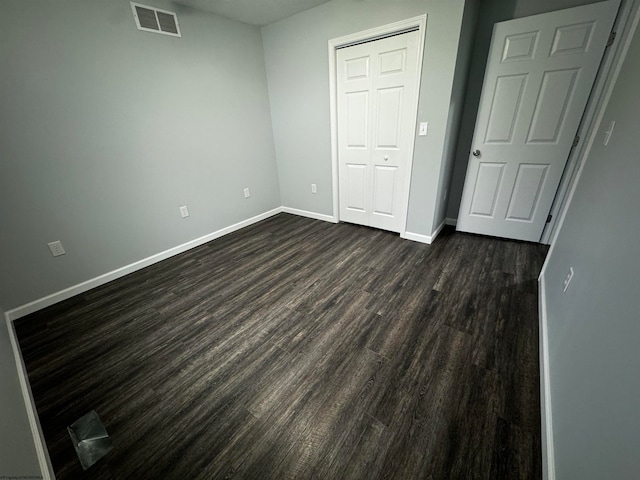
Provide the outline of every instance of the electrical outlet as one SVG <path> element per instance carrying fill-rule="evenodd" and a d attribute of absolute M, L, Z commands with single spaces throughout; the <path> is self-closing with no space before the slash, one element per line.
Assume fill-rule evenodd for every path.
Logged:
<path fill-rule="evenodd" d="M 245 198 L 249 198 L 251 196 L 250 191 L 251 190 L 247 187 L 248 188 L 244 188 L 244 196 Z"/>
<path fill-rule="evenodd" d="M 313 194 L 317 194 L 317 185 L 315 184 L 311 184 L 311 191 Z"/>
<path fill-rule="evenodd" d="M 570 267 L 569 271 L 564 281 L 563 286 L 563 292 L 566 292 L 572 279 L 574 275 L 574 271 L 572 267 Z"/>
<path fill-rule="evenodd" d="M 63 247 L 60 241 L 55 241 L 47 244 L 51 252 L 54 257 L 60 256 L 66 254 L 66 252 Z"/>
<path fill-rule="evenodd" d="M 180 207 L 180 211 L 182 218 L 190 217 L 188 216 L 190 215 L 187 206 L 182 206 Z"/>

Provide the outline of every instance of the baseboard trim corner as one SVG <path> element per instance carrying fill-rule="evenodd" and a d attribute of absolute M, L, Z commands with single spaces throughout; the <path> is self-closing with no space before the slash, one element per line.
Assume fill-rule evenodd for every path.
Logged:
<path fill-rule="evenodd" d="M 429 244 L 433 243 L 439 234 L 445 226 L 445 221 L 443 221 L 435 230 L 431 235 L 427 235 L 414 233 L 406 231 L 400 234 L 401 238 L 418 242 L 422 243 Z"/>
<path fill-rule="evenodd" d="M 446 218 L 445 220 L 445 224 L 451 226 L 456 226 L 457 224 L 457 218 Z"/>
<path fill-rule="evenodd" d="M 542 458 L 543 480 L 555 480 L 555 472 L 554 449 L 552 416 L 550 382 L 549 355 L 547 314 L 546 305 L 546 291 L 544 270 L 538 279 L 539 287 L 539 312 L 540 372 L 541 376 L 540 385 L 541 407 L 541 422 Z"/>
<path fill-rule="evenodd" d="M 5 318 L 9 334 L 10 341 L 16 365 L 19 381 L 32 436 L 40 470 L 44 480 L 54 480 L 55 478 L 50 458 L 46 445 L 29 382 L 27 372 L 12 321 L 7 313 L 5 313 Z"/>
<path fill-rule="evenodd" d="M 338 219 L 334 216 L 330 215 L 322 214 L 294 208 L 282 206 L 281 209 L 282 212 L 300 216 L 329 222 L 334 223 L 338 223 Z"/>
<path fill-rule="evenodd" d="M 199 246 L 233 232 L 268 218 L 282 212 L 282 206 L 271 210 L 208 234 L 190 241 L 109 272 L 20 306 L 5 312 L 6 317 L 12 321 L 97 287 L 151 265 Z"/>

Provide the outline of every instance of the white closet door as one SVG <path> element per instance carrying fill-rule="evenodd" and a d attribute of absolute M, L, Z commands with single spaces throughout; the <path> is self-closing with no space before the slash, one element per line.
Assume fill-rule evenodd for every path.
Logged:
<path fill-rule="evenodd" d="M 402 229 L 407 210 L 412 137 L 415 123 L 415 104 L 417 81 L 419 32 L 415 31 L 342 49 L 337 51 L 338 137 L 340 220 L 398 232 Z"/>

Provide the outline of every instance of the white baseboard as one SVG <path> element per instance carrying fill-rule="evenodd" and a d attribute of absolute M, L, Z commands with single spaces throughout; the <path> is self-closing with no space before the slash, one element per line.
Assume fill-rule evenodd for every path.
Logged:
<path fill-rule="evenodd" d="M 436 238 L 445 226 L 445 221 L 443 221 L 436 229 L 431 235 L 426 235 L 409 232 L 405 232 L 400 234 L 401 238 L 402 238 L 418 242 L 427 244 L 431 244 Z"/>
<path fill-rule="evenodd" d="M 8 320 L 14 320 L 32 313 L 119 278 L 166 259 L 248 226 L 282 212 L 282 207 L 274 209 L 227 227 L 138 261 L 91 279 L 10 310 L 5 313 Z"/>
<path fill-rule="evenodd" d="M 432 237 L 426 235 L 413 233 L 411 232 L 405 232 L 400 234 L 401 238 L 418 242 L 427 244 L 431 244 L 432 240 Z"/>
<path fill-rule="evenodd" d="M 543 480 L 555 480 L 555 469 L 552 416 L 550 382 L 548 334 L 548 329 L 546 305 L 546 295 L 544 275 L 544 269 L 538 280 L 539 286 L 539 332 L 540 368 L 541 422 L 542 456 Z"/>
<path fill-rule="evenodd" d="M 446 218 L 445 220 L 445 224 L 451 226 L 456 226 L 457 224 L 457 218 Z"/>
<path fill-rule="evenodd" d="M 280 208 L 282 212 L 319 220 L 325 221 L 333 223 L 338 223 L 338 219 L 334 216 L 307 211 L 284 206 Z"/>
<path fill-rule="evenodd" d="M 8 315 L 5 313 L 6 320 L 9 333 L 10 341 L 14 355 L 19 381 L 28 418 L 40 469 L 44 480 L 51 480 L 55 479 L 52 466 L 40 424 L 35 404 L 31 390 L 23 358 L 19 348 L 17 339 L 13 324 Z"/>

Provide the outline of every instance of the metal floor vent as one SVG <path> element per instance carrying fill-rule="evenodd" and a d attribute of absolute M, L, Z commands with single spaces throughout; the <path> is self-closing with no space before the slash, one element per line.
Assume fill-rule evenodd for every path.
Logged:
<path fill-rule="evenodd" d="M 176 13 L 132 2 L 130 1 L 136 25 L 139 30 L 181 37 L 178 21 Z"/>
<path fill-rule="evenodd" d="M 113 447 L 112 443 L 105 428 L 96 412 L 92 411 L 75 422 L 67 428 L 83 469 L 86 470 L 107 454 Z"/>

